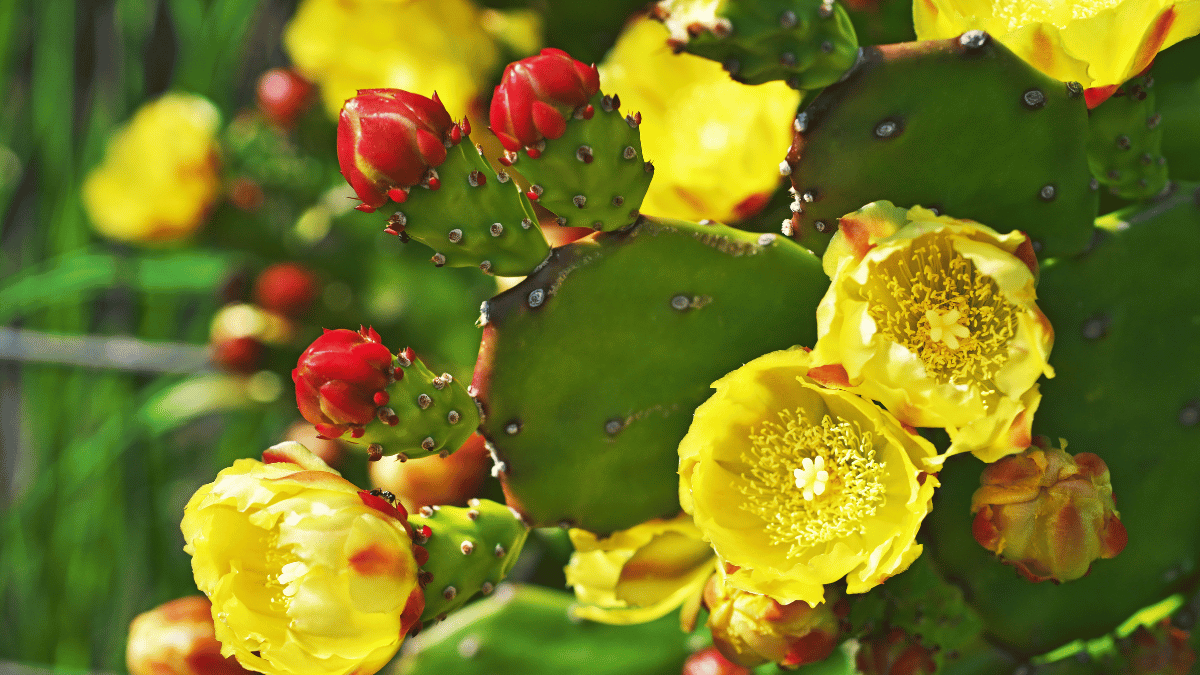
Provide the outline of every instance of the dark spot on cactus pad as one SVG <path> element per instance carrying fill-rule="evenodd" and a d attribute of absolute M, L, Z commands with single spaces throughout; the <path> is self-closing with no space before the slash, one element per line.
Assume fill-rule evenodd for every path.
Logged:
<path fill-rule="evenodd" d="M 518 434 L 520 431 L 522 426 L 520 420 L 514 420 L 506 424 L 504 428 L 505 433 L 510 436 Z"/>
<path fill-rule="evenodd" d="M 1181 409 L 1178 416 L 1179 423 L 1186 427 L 1196 426 L 1200 421 L 1200 400 L 1193 399 L 1185 404 Z"/>
<path fill-rule="evenodd" d="M 874 136 L 879 139 L 885 139 L 894 138 L 898 136 L 902 133 L 904 128 L 902 119 L 897 117 L 891 117 L 883 120 L 876 125 L 873 132 Z"/>
<path fill-rule="evenodd" d="M 1047 202 L 1052 201 L 1057 197 L 1057 187 L 1053 184 L 1047 184 L 1040 189 L 1038 195 L 1040 199 Z"/>
<path fill-rule="evenodd" d="M 831 224 L 824 220 L 818 220 L 814 222 L 814 227 L 818 232 L 823 233 L 828 233 L 834 230 L 836 226 Z"/>
<path fill-rule="evenodd" d="M 620 432 L 625 427 L 625 421 L 621 418 L 612 418 L 605 422 L 604 429 L 605 433 L 611 436 Z"/>
<path fill-rule="evenodd" d="M 797 24 L 798 18 L 795 12 L 791 10 L 786 10 L 781 14 L 779 23 L 782 28 L 789 29 L 794 28 Z"/>
<path fill-rule="evenodd" d="M 786 67 L 791 68 L 796 66 L 797 62 L 795 54 L 791 52 L 786 52 L 781 55 L 779 60 L 780 64 Z"/>
<path fill-rule="evenodd" d="M 1099 190 L 1100 184 L 1098 180 L 1093 177 L 1089 183 L 1089 188 L 1091 191 L 1095 191 Z"/>
<path fill-rule="evenodd" d="M 544 289 L 538 288 L 530 292 L 527 299 L 529 307 L 535 308 L 541 305 L 545 299 L 545 293 Z"/>
<path fill-rule="evenodd" d="M 1066 83 L 1066 89 L 1068 97 L 1072 99 L 1076 99 L 1084 93 L 1084 89 L 1079 82 L 1072 81 Z"/>
<path fill-rule="evenodd" d="M 456 228 L 451 230 L 448 234 L 448 240 L 452 243 L 458 243 L 462 241 L 463 233 L 461 229 Z"/>
<path fill-rule="evenodd" d="M 1132 143 L 1130 139 L 1127 135 L 1119 135 L 1116 139 L 1116 144 L 1119 149 L 1124 150 L 1128 150 L 1132 147 Z"/>
<path fill-rule="evenodd" d="M 443 267 L 446 263 L 446 257 L 439 252 L 434 254 L 431 258 L 431 262 L 437 267 Z"/>
<path fill-rule="evenodd" d="M 503 225 L 498 222 L 491 224 L 489 231 L 492 237 L 499 237 L 503 233 L 504 229 Z"/>
<path fill-rule="evenodd" d="M 827 40 L 820 43 L 820 50 L 825 54 L 832 53 L 834 49 L 834 45 L 832 41 Z"/>
<path fill-rule="evenodd" d="M 1156 113 L 1147 118 L 1147 128 L 1152 130 L 1156 128 L 1161 123 L 1162 119 L 1162 114 Z"/>
<path fill-rule="evenodd" d="M 690 301 L 688 297 L 684 295 L 675 295 L 670 299 L 670 304 L 673 309 L 680 311 L 684 311 L 688 309 L 690 305 Z"/>
<path fill-rule="evenodd" d="M 1021 101 L 1023 106 L 1030 110 L 1037 110 L 1043 108 L 1046 102 L 1046 98 L 1045 93 L 1038 88 L 1034 87 L 1027 90 L 1023 93 Z"/>
<path fill-rule="evenodd" d="M 1111 323 L 1111 317 L 1105 314 L 1097 314 L 1088 318 L 1084 323 L 1082 327 L 1082 336 L 1088 340 L 1098 340 L 1103 338 L 1107 335 L 1108 329 Z"/>

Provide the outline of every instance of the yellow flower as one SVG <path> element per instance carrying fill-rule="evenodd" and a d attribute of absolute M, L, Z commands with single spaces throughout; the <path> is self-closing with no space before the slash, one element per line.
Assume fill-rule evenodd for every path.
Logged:
<path fill-rule="evenodd" d="M 717 392 L 696 410 L 691 428 L 679 446 L 680 500 L 717 553 L 731 587 L 769 596 L 782 603 L 803 601 L 814 607 L 824 599 L 824 586 L 845 576 L 849 593 L 862 593 L 905 570 L 923 549 L 913 541 L 921 522 L 930 509 L 936 478 L 921 471 L 922 462 L 937 454 L 933 446 L 872 403 L 845 391 L 824 388 L 806 376 L 813 362 L 808 352 L 795 348 L 759 357 L 713 384 Z M 809 500 L 794 471 L 819 456 L 827 474 L 822 492 Z"/>
<path fill-rule="evenodd" d="M 336 119 L 344 102 L 355 95 L 358 89 L 400 88 L 429 97 L 435 92 L 454 118 L 465 116 L 473 100 L 486 87 L 486 78 L 499 61 L 498 48 L 481 24 L 480 11 L 468 0 L 303 0 L 284 34 L 284 45 L 300 73 L 320 85 L 325 108 L 332 119 Z"/>
<path fill-rule="evenodd" d="M 576 616 L 603 623 L 626 625 L 652 621 L 691 601 L 697 607 L 706 581 L 714 572 L 714 553 L 688 515 L 683 514 L 671 520 L 653 520 L 600 539 L 588 531 L 571 529 L 569 535 L 576 550 L 565 570 L 568 584 L 574 586 L 577 598 L 581 604 L 574 612 Z"/>
<path fill-rule="evenodd" d="M 132 243 L 162 242 L 186 238 L 202 225 L 219 193 L 220 180 L 215 137 L 220 121 L 219 111 L 207 100 L 197 95 L 171 93 L 143 106 L 126 126 L 110 137 L 103 161 L 88 174 L 82 186 L 83 205 L 95 229 L 104 236 Z"/>
<path fill-rule="evenodd" d="M 734 82 L 717 62 L 688 54 L 674 55 L 666 45 L 668 32 L 661 23 L 644 18 L 629 26 L 599 68 L 604 93 L 619 95 L 623 112 L 642 112 L 641 139 L 645 156 L 654 162 L 655 175 L 640 210 L 651 215 L 696 221 L 700 219 L 735 220 L 755 213 L 780 183 L 779 165 L 792 141 L 792 123 L 800 95 L 780 81 L 752 87 Z"/>
<path fill-rule="evenodd" d="M 948 451 L 928 466 L 937 466 L 950 454 L 970 451 L 986 463 L 1022 450 L 1030 444 L 1030 424 L 1041 397 L 1036 383 L 1040 375 L 1054 376 L 1047 360 L 1053 341 L 1053 328 L 1034 302 L 1037 265 L 1029 239 L 1020 231 L 1002 235 L 978 223 L 941 216 L 919 207 L 908 210 L 878 201 L 842 219 L 822 262 L 833 283 L 817 309 L 818 340 L 813 352 L 813 361 L 821 367 L 810 374 L 820 381 L 877 400 L 904 423 L 919 427 L 945 427 L 953 442 Z"/>
<path fill-rule="evenodd" d="M 215 630 L 225 656 L 234 655 L 245 667 L 268 674 L 339 675 L 376 672 L 395 654 L 407 630 L 418 620 L 425 602 L 417 581 L 417 565 L 405 516 L 381 498 L 362 492 L 296 442 L 278 444 L 263 453 L 265 463 L 245 458 L 219 473 L 215 481 L 200 488 L 187 505 L 181 526 L 198 588 L 211 598 Z"/>
<path fill-rule="evenodd" d="M 986 31 L 1032 65 L 1051 77 L 1064 81 L 1076 81 L 1089 89 L 1111 88 L 1101 94 L 1089 91 L 1089 105 L 1095 105 L 1111 94 L 1116 87 L 1148 67 L 1158 52 L 1200 31 L 1200 0 L 1089 0 L 1081 2 L 1062 0 L 917 0 L 914 4 L 915 31 L 920 40 L 952 38 L 974 28 Z"/>

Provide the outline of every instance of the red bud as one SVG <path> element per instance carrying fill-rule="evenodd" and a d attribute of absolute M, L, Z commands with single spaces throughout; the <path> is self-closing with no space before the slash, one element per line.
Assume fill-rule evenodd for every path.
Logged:
<path fill-rule="evenodd" d="M 557 49 L 546 48 L 538 55 L 512 63 L 505 70 L 501 83 L 495 90 L 490 111 L 491 128 L 507 150 L 515 152 L 545 139 L 557 139 L 565 133 L 567 121 L 577 108 L 586 106 L 589 99 L 599 91 L 599 76 L 596 68 L 572 59 L 567 53 Z"/>
<path fill-rule="evenodd" d="M 336 439 L 350 429 L 352 437 L 362 436 L 362 426 L 376 418 L 375 396 L 387 386 L 392 356 L 375 331 L 368 328 L 357 332 L 345 329 L 327 330 L 302 354 L 292 375 L 296 388 L 297 403 L 302 416 L 316 427 L 323 436 Z"/>

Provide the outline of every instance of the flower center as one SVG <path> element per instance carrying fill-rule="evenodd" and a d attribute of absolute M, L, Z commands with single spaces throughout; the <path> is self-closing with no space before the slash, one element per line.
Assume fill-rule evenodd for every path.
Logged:
<path fill-rule="evenodd" d="M 931 239 L 917 242 L 906 255 L 895 255 L 877 267 L 875 272 L 884 278 L 883 283 L 867 285 L 869 312 L 882 334 L 918 356 L 931 376 L 942 383 L 988 383 L 1008 358 L 1007 344 L 1015 334 L 1019 309 L 1000 294 L 998 286 L 992 278 L 979 272 L 973 262 L 956 252 L 947 240 Z"/>
<path fill-rule="evenodd" d="M 740 507 L 763 519 L 770 543 L 788 546 L 787 558 L 799 557 L 812 547 L 863 531 L 866 519 L 875 513 L 885 496 L 882 480 L 884 464 L 876 459 L 872 433 L 861 431 L 858 425 L 826 415 L 819 424 L 811 423 L 800 410 L 779 412 L 779 421 L 764 421 L 761 427 L 750 432 L 750 449 L 740 457 L 751 468 L 737 488 L 746 498 Z"/>

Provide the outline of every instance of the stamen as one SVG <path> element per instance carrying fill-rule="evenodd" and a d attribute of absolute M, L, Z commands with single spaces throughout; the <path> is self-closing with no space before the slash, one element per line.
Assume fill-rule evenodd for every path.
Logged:
<path fill-rule="evenodd" d="M 1008 358 L 1008 343 L 1016 333 L 1018 308 L 1001 295 L 996 281 L 977 270 L 973 262 L 956 252 L 947 240 L 928 238 L 915 243 L 908 254 L 892 256 L 873 270 L 882 280 L 867 286 L 868 312 L 884 336 L 906 348 L 920 358 L 930 376 L 943 384 L 981 383 L 985 395 L 991 392 L 989 383 Z"/>
<path fill-rule="evenodd" d="M 884 464 L 876 460 L 872 434 L 861 430 L 858 425 L 826 415 L 819 424 L 813 423 L 800 410 L 779 412 L 780 422 L 767 421 L 748 438 L 750 449 L 740 457 L 751 467 L 745 480 L 736 487 L 746 498 L 740 507 L 763 519 L 770 543 L 788 546 L 788 558 L 797 557 L 814 546 L 864 531 L 866 519 L 875 513 L 885 496 L 882 480 Z"/>

